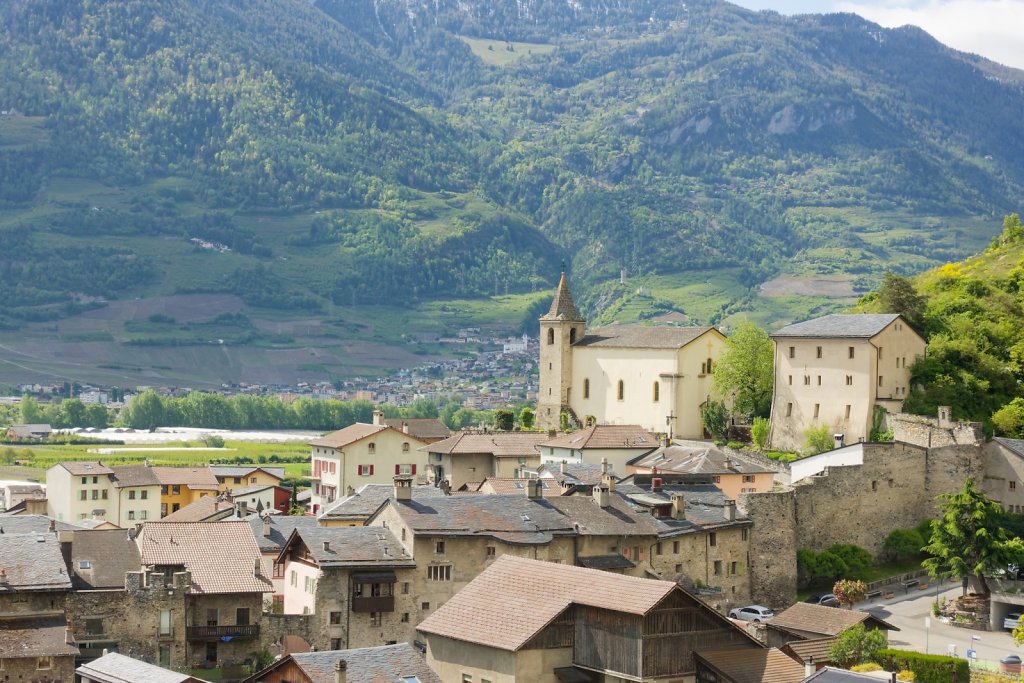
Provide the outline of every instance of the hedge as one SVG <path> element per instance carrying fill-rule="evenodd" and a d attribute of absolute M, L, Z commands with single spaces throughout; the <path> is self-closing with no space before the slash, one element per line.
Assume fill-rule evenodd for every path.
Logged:
<path fill-rule="evenodd" d="M 954 657 L 926 654 L 910 651 L 894 649 L 883 649 L 878 652 L 874 661 L 887 670 L 892 671 L 909 670 L 915 674 L 917 683 L 969 683 L 970 679 L 969 660 Z"/>

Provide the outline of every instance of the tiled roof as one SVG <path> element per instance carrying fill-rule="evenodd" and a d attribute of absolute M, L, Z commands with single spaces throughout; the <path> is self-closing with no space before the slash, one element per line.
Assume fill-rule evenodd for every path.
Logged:
<path fill-rule="evenodd" d="M 394 497 L 394 486 L 390 484 L 368 484 L 359 488 L 354 494 L 340 499 L 327 508 L 318 518 L 326 521 L 333 520 L 350 521 L 367 519 L 388 499 Z M 444 497 L 445 493 L 440 488 L 433 486 L 412 486 L 412 493 L 413 500 Z"/>
<path fill-rule="evenodd" d="M 865 672 L 861 673 L 843 669 L 826 666 L 820 669 L 809 677 L 804 680 L 808 683 L 878 683 L 889 679 L 878 675 L 886 672 Z"/>
<path fill-rule="evenodd" d="M 561 498 L 530 499 L 523 495 L 496 495 L 449 496 L 419 500 L 392 502 L 399 515 L 414 532 L 427 535 L 475 536 L 499 538 L 509 543 L 534 544 L 547 544 L 557 535 L 573 534 L 572 522 L 553 506 L 552 502 Z"/>
<path fill-rule="evenodd" d="M 543 479 L 553 479 L 561 484 L 572 485 L 587 485 L 592 486 L 601 483 L 603 473 L 601 464 L 583 463 L 544 463 L 537 468 L 538 475 Z M 616 481 L 620 478 L 610 466 L 607 473 Z"/>
<path fill-rule="evenodd" d="M 593 330 L 581 339 L 575 346 L 617 348 L 679 349 L 715 328 L 709 327 L 657 327 L 635 326 L 614 326 Z"/>
<path fill-rule="evenodd" d="M 565 272 L 563 271 L 552 302 L 548 312 L 540 319 L 545 320 L 558 320 L 572 322 L 584 322 L 576 308 L 568 286 L 567 279 Z"/>
<path fill-rule="evenodd" d="M 239 497 L 265 491 L 269 489 L 274 489 L 281 488 L 273 484 L 265 484 L 261 485 L 254 485 L 236 489 L 231 489 L 231 493 L 232 497 Z"/>
<path fill-rule="evenodd" d="M 198 490 L 217 490 L 218 482 L 209 467 L 188 468 L 184 467 L 152 467 L 153 471 L 162 485 L 184 485 L 191 489 Z"/>
<path fill-rule="evenodd" d="M 711 530 L 720 527 L 740 525 L 750 526 L 750 521 L 737 515 L 734 520 L 729 520 L 727 516 L 726 498 L 723 492 L 714 485 L 684 485 L 666 486 L 658 493 L 634 485 L 618 483 L 614 494 L 625 498 L 634 510 L 649 510 L 655 506 L 671 505 L 672 494 L 680 494 L 684 495 L 685 519 L 678 520 L 670 517 L 651 517 L 659 529 L 659 536 L 665 538 L 683 534 Z"/>
<path fill-rule="evenodd" d="M 647 512 L 635 509 L 619 496 L 609 495 L 609 507 L 602 508 L 592 496 L 575 495 L 550 499 L 550 504 L 567 517 L 581 535 L 620 536 L 624 537 L 645 536 L 657 536 L 660 530 L 656 519 Z"/>
<path fill-rule="evenodd" d="M 11 534 L 46 533 L 53 523 L 55 530 L 76 530 L 78 526 L 53 519 L 44 515 L 26 515 L 6 515 L 0 516 L 0 535 Z"/>
<path fill-rule="evenodd" d="M 119 488 L 145 486 L 158 486 L 162 484 L 150 467 L 146 465 L 125 465 L 121 466 L 112 466 L 114 477 L 114 487 Z"/>
<path fill-rule="evenodd" d="M 66 643 L 66 633 L 67 621 L 63 615 L 43 618 L 5 619 L 0 630 L 0 659 L 9 659 L 51 656 L 58 657 L 79 655 L 79 649 L 72 639 L 72 644 Z"/>
<path fill-rule="evenodd" d="M 12 494 L 27 494 L 39 492 L 44 492 L 43 487 L 37 483 L 26 483 L 24 484 L 10 483 L 0 488 L 4 488 Z"/>
<path fill-rule="evenodd" d="M 789 631 L 800 631 L 830 636 L 834 636 L 859 623 L 872 619 L 878 624 L 890 630 L 900 630 L 866 612 L 798 602 L 775 616 L 769 625 Z"/>
<path fill-rule="evenodd" d="M 1024 457 L 1024 440 L 999 437 L 995 437 L 994 440 L 1019 456 Z"/>
<path fill-rule="evenodd" d="M 208 522 L 145 524 L 137 539 L 143 566 L 170 565 L 183 565 L 192 573 L 192 593 L 235 593 L 270 592 L 272 588 L 250 525 L 245 521 L 224 521 L 220 522 Z M 259 566 L 259 575 L 254 575 L 254 569 Z"/>
<path fill-rule="evenodd" d="M 629 569 L 635 567 L 634 563 L 620 554 L 609 554 L 611 555 L 583 556 L 578 557 L 578 564 L 583 567 L 602 570 L 625 569 Z"/>
<path fill-rule="evenodd" d="M 420 448 L 420 451 L 455 455 L 464 454 L 490 454 L 496 457 L 508 457 L 539 456 L 538 446 L 549 438 L 546 433 L 536 432 L 504 432 L 482 433 L 460 432 L 449 438 Z"/>
<path fill-rule="evenodd" d="M 261 466 L 263 465 L 255 466 L 251 465 L 247 466 L 234 466 L 210 465 L 209 468 L 216 477 L 244 477 L 249 475 L 254 472 L 262 471 L 279 479 L 285 479 L 285 467 Z"/>
<path fill-rule="evenodd" d="M 315 446 L 339 449 L 390 428 L 385 425 L 380 425 L 361 423 L 356 423 L 349 426 L 323 436 L 318 439 L 309 442 L 310 446 Z"/>
<path fill-rule="evenodd" d="M 832 645 L 836 642 L 836 637 L 829 637 L 806 640 L 799 640 L 786 643 L 782 649 L 785 652 L 801 663 L 813 659 L 813 661 L 820 664 L 829 662 L 830 660 L 828 653 Z"/>
<path fill-rule="evenodd" d="M 126 572 L 140 570 L 140 557 L 138 547 L 127 531 L 120 529 L 111 530 L 88 530 L 76 531 L 72 537 L 71 550 L 71 567 L 74 577 L 73 581 L 75 588 L 99 589 L 124 587 Z"/>
<path fill-rule="evenodd" d="M 729 683 L 800 683 L 805 677 L 804 667 L 776 648 L 769 649 L 735 649 L 708 651 L 698 651 L 695 655 L 698 659 L 719 672 L 723 679 Z"/>
<path fill-rule="evenodd" d="M 300 542 L 305 545 L 309 553 L 321 568 L 338 567 L 356 568 L 361 567 L 415 567 L 415 563 L 388 528 L 380 527 L 316 527 L 297 528 L 289 542 Z M 325 550 L 324 543 L 329 544 Z"/>
<path fill-rule="evenodd" d="M 675 583 L 625 576 L 603 571 L 503 555 L 417 626 L 419 631 L 508 651 L 517 651 L 548 623 L 573 603 L 637 615 L 644 615 L 675 590 L 680 590 Z"/>
<path fill-rule="evenodd" d="M 553 439 L 544 441 L 541 445 L 545 447 L 566 448 L 580 450 L 589 448 L 596 449 L 652 449 L 659 446 L 659 441 L 653 434 L 638 425 L 614 425 L 600 424 L 575 432 L 560 435 Z"/>
<path fill-rule="evenodd" d="M 265 553 L 274 552 L 279 552 L 295 528 L 304 528 L 320 527 L 316 518 L 303 516 L 275 515 L 269 515 L 265 518 L 270 522 L 270 536 L 263 536 L 264 518 L 258 517 L 252 517 L 248 521 L 261 552 Z"/>
<path fill-rule="evenodd" d="M 113 470 L 100 462 L 96 461 L 64 461 L 55 465 L 62 467 L 74 476 L 82 476 L 105 475 L 112 474 Z"/>
<path fill-rule="evenodd" d="M 525 495 L 527 486 L 530 479 L 520 478 L 503 478 L 493 477 L 486 479 L 478 485 L 476 490 L 483 493 L 498 494 L 512 494 Z M 539 481 L 542 487 L 542 495 L 546 497 L 562 496 L 562 489 L 551 479 L 542 480 Z"/>
<path fill-rule="evenodd" d="M 221 500 L 215 495 L 206 495 L 160 519 L 151 521 L 159 523 L 190 522 L 215 521 L 231 515 L 234 508 L 232 503 Z"/>
<path fill-rule="evenodd" d="M 822 317 L 793 324 L 784 327 L 773 333 L 771 337 L 843 338 L 872 338 L 900 316 L 896 314 L 831 314 Z"/>
<path fill-rule="evenodd" d="M 713 443 L 697 441 L 682 441 L 666 447 L 659 447 L 655 450 L 629 462 L 634 467 L 668 472 L 715 475 L 772 473 L 771 469 L 744 459 L 734 452 L 727 453 Z"/>
<path fill-rule="evenodd" d="M 0 535 L 0 567 L 6 571 L 7 586 L 0 586 L 0 594 L 18 591 L 63 591 L 71 588 L 71 583 L 59 543 L 55 534 L 46 533 L 6 534 Z"/>
<path fill-rule="evenodd" d="M 408 435 L 421 440 L 428 439 L 443 439 L 451 436 L 451 430 L 441 421 L 435 418 L 384 418 L 384 424 L 388 426 L 404 432 L 403 426 L 408 428 Z"/>
<path fill-rule="evenodd" d="M 76 669 L 77 673 L 99 683 L 204 683 L 203 679 L 199 679 L 187 674 L 176 672 L 123 655 L 116 653 L 108 653 L 97 659 L 82 665 Z"/>
<path fill-rule="evenodd" d="M 422 683 L 441 683 L 440 677 L 428 667 L 423 656 L 407 643 L 355 649 L 301 653 L 294 653 L 288 656 L 309 678 L 312 683 L 335 683 L 335 666 L 338 660 L 344 659 L 347 666 L 346 677 L 347 683 L 412 683 L 417 679 Z M 281 664 L 275 664 L 271 668 L 276 668 Z"/>

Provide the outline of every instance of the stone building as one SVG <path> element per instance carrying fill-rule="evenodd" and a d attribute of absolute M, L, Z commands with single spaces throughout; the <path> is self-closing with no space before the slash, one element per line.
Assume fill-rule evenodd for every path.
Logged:
<path fill-rule="evenodd" d="M 318 521 L 314 518 L 304 516 L 264 515 L 250 517 L 248 521 L 266 566 L 272 566 L 271 576 L 274 588 L 270 603 L 270 609 L 274 612 L 283 612 L 284 606 L 285 570 L 278 562 L 282 548 L 296 528 L 315 528 L 319 526 Z"/>
<path fill-rule="evenodd" d="M 739 494 L 769 491 L 774 487 L 775 472 L 761 463 L 734 450 L 716 446 L 713 442 L 676 440 L 673 444 L 662 446 L 646 454 L 629 461 L 626 472 L 648 474 L 654 477 L 668 473 L 693 476 L 699 478 L 709 478 L 729 498 L 735 500 Z"/>
<path fill-rule="evenodd" d="M 1024 440 L 996 437 L 984 446 L 986 466 L 984 479 L 977 483 L 986 496 L 999 503 L 1007 512 L 1024 513 Z"/>
<path fill-rule="evenodd" d="M 451 490 L 457 490 L 467 485 L 474 489 L 486 478 L 524 478 L 527 471 L 535 470 L 540 463 L 539 444 L 549 438 L 547 434 L 539 432 L 472 432 L 462 431 L 448 438 L 421 448 L 427 455 L 428 481 L 436 486 L 444 486 Z"/>
<path fill-rule="evenodd" d="M 95 660 L 82 665 L 75 672 L 80 683 L 122 683 L 140 681 L 156 683 L 208 683 L 204 680 L 190 675 L 176 672 L 111 651 Z"/>
<path fill-rule="evenodd" d="M 711 373 L 726 344 L 726 338 L 714 327 L 664 327 L 618 326 L 585 331 L 586 323 L 575 306 L 563 272 L 550 310 L 540 318 L 540 373 L 537 418 L 540 428 L 553 429 L 559 428 L 561 412 L 568 412 L 582 422 L 591 416 L 597 424 L 639 425 L 652 432 L 663 432 L 683 438 L 703 438 L 704 432 L 698 409 L 712 396 Z"/>
<path fill-rule="evenodd" d="M 242 683 L 379 683 L 383 681 L 402 681 L 406 683 L 441 683 L 442 679 L 435 674 L 426 663 L 423 656 L 406 642 L 392 645 L 354 649 L 299 653 L 287 655 L 264 670 L 247 679 Z"/>
<path fill-rule="evenodd" d="M 586 465 L 597 466 L 606 461 L 616 471 L 622 473 L 627 471 L 626 462 L 649 453 L 660 445 L 658 438 L 647 430 L 636 425 L 617 425 L 597 424 L 578 431 L 559 435 L 540 444 L 541 461 L 546 464 L 555 465 L 565 462 L 570 465 Z"/>
<path fill-rule="evenodd" d="M 804 446 L 806 429 L 824 425 L 846 444 L 869 439 L 874 424 L 876 409 L 890 413 L 900 412 L 909 390 L 910 367 L 916 358 L 925 354 L 926 341 L 898 314 L 834 314 L 784 327 L 771 335 L 775 345 L 775 375 L 771 422 L 771 445 L 778 450 L 800 451 Z"/>
<path fill-rule="evenodd" d="M 324 527 L 341 526 L 362 526 L 383 504 L 386 500 L 394 498 L 396 489 L 392 482 L 388 484 L 367 484 L 360 487 L 352 494 L 340 499 L 326 508 L 318 518 L 318 522 Z M 442 497 L 448 494 L 441 488 L 430 485 L 413 485 L 412 490 L 413 500 Z"/>

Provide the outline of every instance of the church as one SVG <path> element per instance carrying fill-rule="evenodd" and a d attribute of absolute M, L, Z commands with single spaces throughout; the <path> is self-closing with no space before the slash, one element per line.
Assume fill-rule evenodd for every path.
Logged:
<path fill-rule="evenodd" d="M 599 424 L 638 425 L 654 433 L 667 433 L 670 438 L 701 438 L 705 436 L 699 409 L 712 395 L 712 368 L 727 346 L 725 337 L 714 327 L 671 327 L 615 326 L 586 331 L 586 322 L 577 311 L 563 271 L 550 311 L 540 317 L 540 378 L 537 416 L 538 426 L 558 430 L 562 411 L 583 425 L 590 417 Z"/>

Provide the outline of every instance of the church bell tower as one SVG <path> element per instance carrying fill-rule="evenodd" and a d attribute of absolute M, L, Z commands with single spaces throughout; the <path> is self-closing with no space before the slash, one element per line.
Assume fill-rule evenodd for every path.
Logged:
<path fill-rule="evenodd" d="M 543 429 L 558 429 L 560 425 L 560 415 L 564 407 L 569 407 L 572 377 L 572 345 L 583 338 L 586 322 L 579 314 L 574 304 L 563 267 L 559 284 L 549 311 L 540 318 L 539 390 L 537 410 L 537 425 Z"/>

